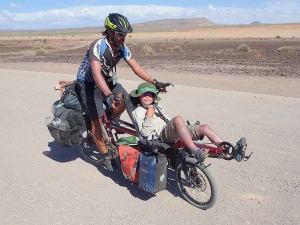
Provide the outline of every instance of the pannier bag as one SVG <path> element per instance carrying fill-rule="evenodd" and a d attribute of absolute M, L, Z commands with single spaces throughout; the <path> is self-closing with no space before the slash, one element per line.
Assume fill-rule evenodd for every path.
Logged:
<path fill-rule="evenodd" d="M 63 93 L 61 97 L 61 102 L 65 108 L 72 109 L 79 112 L 82 112 L 82 109 L 81 104 L 79 100 L 80 93 L 78 89 L 78 87 L 76 83 L 70 85 L 68 85 Z"/>
<path fill-rule="evenodd" d="M 122 145 L 124 146 L 119 146 L 118 149 L 120 160 L 122 170 L 123 174 L 126 179 L 137 183 L 138 181 L 138 163 L 140 152 L 136 145 L 132 146 L 126 145 Z"/>
<path fill-rule="evenodd" d="M 75 145 L 81 143 L 83 138 L 82 134 L 86 129 L 83 113 L 78 112 L 71 109 L 68 109 L 63 106 L 58 102 L 54 103 L 52 113 L 53 111 L 54 116 L 48 117 L 45 120 L 47 126 L 52 137 L 63 147 L 70 147 Z"/>
<path fill-rule="evenodd" d="M 157 153 L 159 154 L 155 154 L 148 152 L 144 152 L 140 154 L 138 176 L 139 174 L 139 188 L 150 193 L 155 194 L 160 191 L 165 189 L 166 187 L 167 173 L 167 159 L 165 155 L 163 154 Z"/>

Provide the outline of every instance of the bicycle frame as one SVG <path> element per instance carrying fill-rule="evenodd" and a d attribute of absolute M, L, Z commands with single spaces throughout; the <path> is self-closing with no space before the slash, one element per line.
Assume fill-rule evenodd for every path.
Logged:
<path fill-rule="evenodd" d="M 120 125 L 112 124 L 108 118 L 107 113 L 104 113 L 103 118 L 103 124 L 105 127 L 107 131 L 110 140 L 112 144 L 116 145 L 116 141 L 113 135 L 113 130 L 115 130 L 117 135 L 118 134 L 127 134 L 138 137 L 138 136 L 137 132 L 133 129 L 127 128 L 121 125 L 124 124 L 131 127 L 133 125 L 123 120 L 118 120 Z M 195 141 L 195 145 L 200 148 L 204 148 L 209 150 L 209 157 L 216 158 L 221 158 L 219 159 L 225 158 L 226 154 L 225 150 L 212 146 L 196 142 Z M 180 140 L 173 145 L 169 147 L 171 148 L 176 149 L 186 148 L 186 146 L 184 142 Z"/>
<path fill-rule="evenodd" d="M 113 144 L 116 144 L 115 138 L 113 136 L 112 130 L 115 130 L 118 135 L 119 132 L 119 134 L 123 133 L 138 137 L 138 136 L 137 132 L 133 129 L 128 128 L 121 126 L 121 124 L 124 124 L 128 126 L 132 126 L 133 125 L 125 121 L 121 120 L 119 120 L 119 123 L 120 125 L 118 125 L 111 123 L 107 116 L 106 111 L 103 116 L 103 120 L 102 122 L 105 127 L 106 128 L 110 139 Z"/>

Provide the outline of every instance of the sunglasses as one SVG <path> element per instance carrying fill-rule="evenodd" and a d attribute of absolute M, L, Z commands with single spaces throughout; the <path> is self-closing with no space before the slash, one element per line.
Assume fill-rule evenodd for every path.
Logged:
<path fill-rule="evenodd" d="M 122 36 L 122 37 L 127 35 L 127 33 L 126 32 L 114 31 L 114 34 L 115 32 L 118 36 Z"/>
<path fill-rule="evenodd" d="M 143 97 L 147 97 L 147 96 L 152 98 L 156 95 L 154 93 L 150 92 L 146 92 L 141 95 Z"/>

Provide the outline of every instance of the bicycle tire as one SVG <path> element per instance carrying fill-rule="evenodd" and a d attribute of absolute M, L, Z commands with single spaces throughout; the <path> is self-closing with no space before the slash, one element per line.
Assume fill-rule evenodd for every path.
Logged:
<path fill-rule="evenodd" d="M 94 145 L 87 147 L 85 141 L 85 140 L 81 142 L 83 143 L 78 144 L 79 150 L 80 153 L 83 159 L 87 162 L 93 165 L 98 166 L 103 165 L 102 158 L 102 156 L 97 147 Z"/>
<path fill-rule="evenodd" d="M 87 140 L 83 140 L 78 146 L 79 147 L 79 151 L 83 159 L 89 163 L 95 165 L 95 166 L 99 166 L 103 165 L 102 159 L 102 155 L 96 145 L 94 144 L 87 146 L 86 141 Z M 105 142 L 106 147 L 112 158 L 112 160 L 113 160 L 117 159 L 118 155 L 118 151 L 116 147 L 111 142 L 109 138 L 108 133 L 105 126 L 102 123 L 102 130 Z"/>
<path fill-rule="evenodd" d="M 205 210 L 210 208 L 214 206 L 217 200 L 217 186 L 215 180 L 212 175 L 208 168 L 201 165 L 188 162 L 185 162 L 185 164 L 188 169 L 187 173 L 189 173 L 190 177 L 186 179 L 186 175 L 183 170 L 183 165 L 180 161 L 176 168 L 176 183 L 179 190 L 185 200 L 194 206 L 201 209 Z M 200 201 L 191 196 L 186 189 L 189 188 L 194 192 L 201 197 L 201 196 L 206 197 L 206 193 L 203 192 L 206 190 L 210 193 L 206 201 Z M 197 177 L 195 180 L 195 168 L 197 171 Z M 193 176 L 191 176 L 191 170 L 193 170 Z M 182 179 L 182 172 L 184 176 L 184 179 Z M 199 180 L 197 180 L 200 179 L 200 183 Z"/>

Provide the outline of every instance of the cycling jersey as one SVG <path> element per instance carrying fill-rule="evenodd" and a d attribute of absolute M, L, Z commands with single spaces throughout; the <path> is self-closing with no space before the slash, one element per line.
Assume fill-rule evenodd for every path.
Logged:
<path fill-rule="evenodd" d="M 85 82 L 95 83 L 92 73 L 90 62 L 90 60 L 95 60 L 100 62 L 102 67 L 101 72 L 102 75 L 107 82 L 110 82 L 112 75 L 112 70 L 120 60 L 123 57 L 126 62 L 132 58 L 131 53 L 127 46 L 124 43 L 123 48 L 117 48 L 116 54 L 114 53 L 110 45 L 105 37 L 103 37 L 92 42 L 79 68 L 77 76 L 77 80 Z"/>

